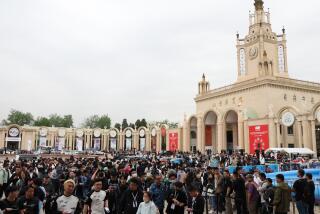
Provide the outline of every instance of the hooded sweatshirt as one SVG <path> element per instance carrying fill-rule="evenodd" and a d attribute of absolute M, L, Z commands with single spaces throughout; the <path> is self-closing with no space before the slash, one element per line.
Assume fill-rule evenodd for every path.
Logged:
<path fill-rule="evenodd" d="M 289 188 L 288 184 L 283 182 L 284 183 L 279 183 L 277 187 L 276 188 L 274 198 L 274 202 L 273 202 L 276 207 L 276 212 L 285 212 L 283 213 L 289 212 L 290 207 L 291 193 L 290 186 Z"/>

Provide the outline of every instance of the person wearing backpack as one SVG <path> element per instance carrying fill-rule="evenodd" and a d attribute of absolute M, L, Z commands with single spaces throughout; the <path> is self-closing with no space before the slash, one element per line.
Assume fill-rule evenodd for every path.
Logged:
<path fill-rule="evenodd" d="M 295 194 L 296 206 L 299 213 L 300 214 L 308 214 L 308 206 L 307 201 L 304 195 L 305 192 L 307 187 L 307 181 L 305 177 L 305 172 L 303 169 L 299 169 L 297 175 L 299 179 L 294 182 L 293 187 Z"/>
<path fill-rule="evenodd" d="M 286 214 L 289 212 L 290 208 L 291 190 L 287 183 L 284 182 L 284 175 L 282 174 L 277 174 L 276 176 L 277 186 L 275 190 L 275 192 L 273 204 L 275 208 L 275 214 Z"/>
<path fill-rule="evenodd" d="M 272 179 L 268 178 L 266 180 L 267 186 L 263 194 L 263 198 L 265 202 L 266 210 L 265 214 L 272 214 L 273 212 L 273 204 L 275 189 L 272 183 Z"/>

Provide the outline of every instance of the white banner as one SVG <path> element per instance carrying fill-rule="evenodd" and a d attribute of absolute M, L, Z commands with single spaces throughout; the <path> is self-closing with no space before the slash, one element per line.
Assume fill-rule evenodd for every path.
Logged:
<path fill-rule="evenodd" d="M 100 150 L 100 146 L 101 142 L 100 143 L 100 138 L 94 138 L 94 150 Z"/>
<path fill-rule="evenodd" d="M 76 150 L 79 151 L 83 151 L 83 139 L 81 138 L 76 138 Z"/>
<path fill-rule="evenodd" d="M 30 140 L 28 140 L 28 144 L 27 149 L 29 151 L 31 151 L 32 147 L 32 141 Z"/>
<path fill-rule="evenodd" d="M 46 141 L 47 141 L 46 137 L 41 137 L 40 135 L 39 142 L 39 146 L 41 147 L 45 147 L 46 145 Z"/>
<path fill-rule="evenodd" d="M 140 151 L 144 151 L 145 149 L 145 145 L 146 139 L 144 138 L 140 138 Z"/>
<path fill-rule="evenodd" d="M 110 141 L 110 149 L 112 150 L 116 150 L 117 148 L 117 142 L 116 138 L 111 138 Z"/>
<path fill-rule="evenodd" d="M 59 136 L 58 141 L 58 149 L 56 150 L 60 151 L 64 149 L 65 147 L 65 138 L 60 138 Z"/>
<path fill-rule="evenodd" d="M 125 141 L 126 148 L 125 146 L 126 149 L 124 150 L 131 150 L 132 148 L 132 139 L 131 138 L 127 138 L 125 139 L 126 143 Z"/>

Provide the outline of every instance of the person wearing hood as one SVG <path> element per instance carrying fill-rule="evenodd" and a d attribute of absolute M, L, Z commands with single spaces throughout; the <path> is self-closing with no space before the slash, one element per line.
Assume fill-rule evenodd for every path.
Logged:
<path fill-rule="evenodd" d="M 275 192 L 274 199 L 273 203 L 275 207 L 275 213 L 278 214 L 286 214 L 289 212 L 290 208 L 291 191 L 290 188 L 287 183 L 284 182 L 284 176 L 283 174 L 280 174 L 276 175 L 277 186 Z"/>

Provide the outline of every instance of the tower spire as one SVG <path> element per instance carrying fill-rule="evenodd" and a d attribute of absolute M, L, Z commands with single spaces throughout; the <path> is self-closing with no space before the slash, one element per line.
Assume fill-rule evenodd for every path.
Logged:
<path fill-rule="evenodd" d="M 264 4 L 263 0 L 255 0 L 254 6 L 255 6 L 256 11 L 263 10 L 264 8 L 263 4 L 264 6 Z"/>

